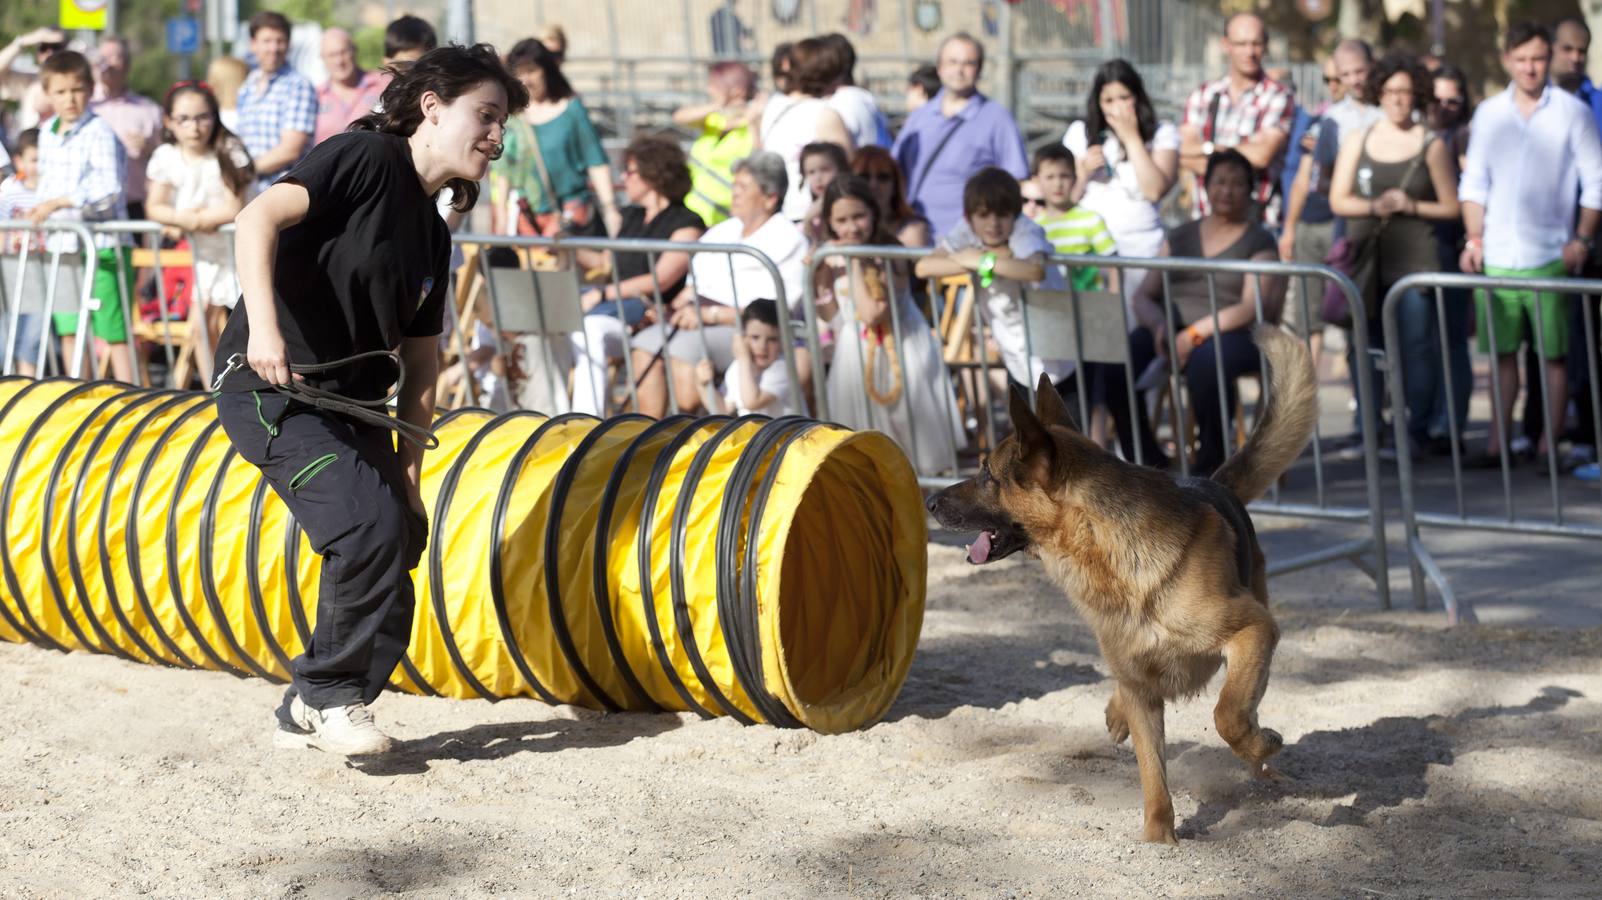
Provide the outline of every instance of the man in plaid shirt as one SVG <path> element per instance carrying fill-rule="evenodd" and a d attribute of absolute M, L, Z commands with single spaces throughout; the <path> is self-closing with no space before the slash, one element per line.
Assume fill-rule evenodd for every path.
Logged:
<path fill-rule="evenodd" d="M 291 28 L 283 14 L 267 11 L 255 14 L 249 21 L 250 45 L 259 67 L 246 78 L 237 99 L 239 134 L 252 158 L 258 175 L 254 190 L 263 191 L 301 159 L 311 147 L 318 109 L 316 90 L 310 81 L 286 64 Z"/>
<path fill-rule="evenodd" d="M 1261 63 L 1267 47 L 1266 24 L 1256 15 L 1242 12 L 1229 18 L 1222 44 L 1231 69 L 1226 77 L 1201 85 L 1187 100 L 1181 128 L 1180 164 L 1196 176 L 1194 215 L 1199 218 L 1211 212 L 1201 180 L 1209 157 L 1215 149 L 1234 148 L 1246 156 L 1256 171 L 1253 199 L 1268 226 L 1278 224 L 1280 199 L 1276 188 L 1294 116 L 1294 99 L 1290 90 L 1265 76 Z"/>

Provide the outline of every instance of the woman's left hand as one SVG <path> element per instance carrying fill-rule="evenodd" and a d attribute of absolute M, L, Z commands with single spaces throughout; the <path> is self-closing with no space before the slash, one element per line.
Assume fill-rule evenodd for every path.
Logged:
<path fill-rule="evenodd" d="M 691 331 L 699 330 L 702 322 L 702 311 L 697 303 L 692 302 L 679 307 L 672 312 L 670 320 L 671 324 L 680 330 Z"/>

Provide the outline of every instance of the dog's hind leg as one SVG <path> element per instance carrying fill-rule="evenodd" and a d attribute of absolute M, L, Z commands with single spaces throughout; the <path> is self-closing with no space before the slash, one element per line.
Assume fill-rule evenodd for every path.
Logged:
<path fill-rule="evenodd" d="M 1173 806 L 1166 778 L 1166 765 L 1164 757 L 1164 708 L 1162 698 L 1149 698 L 1120 686 L 1114 700 L 1126 717 L 1139 768 L 1144 804 L 1144 841 L 1176 844 Z"/>
<path fill-rule="evenodd" d="M 1282 749 L 1283 741 L 1278 732 L 1258 726 L 1257 709 L 1266 689 L 1272 655 L 1278 640 L 1278 629 L 1270 614 L 1252 598 L 1243 595 L 1237 598 L 1239 607 L 1246 611 L 1250 621 L 1227 641 L 1223 650 L 1227 668 L 1226 678 L 1215 711 L 1215 724 L 1219 735 L 1259 778 L 1275 775 L 1264 762 Z"/>

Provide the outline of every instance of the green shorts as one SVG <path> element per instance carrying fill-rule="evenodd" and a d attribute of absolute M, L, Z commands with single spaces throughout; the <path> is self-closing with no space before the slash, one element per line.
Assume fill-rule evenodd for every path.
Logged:
<path fill-rule="evenodd" d="M 1493 288 L 1490 292 L 1489 306 L 1496 339 L 1495 354 L 1502 355 L 1514 354 L 1527 338 L 1533 351 L 1544 351 L 1543 357 L 1553 359 L 1567 356 L 1569 305 L 1568 295 L 1555 292 Z M 1483 273 L 1492 277 L 1534 278 L 1559 278 L 1568 276 L 1569 272 L 1562 258 L 1542 266 L 1528 269 L 1507 269 L 1486 265 Z M 1475 301 L 1479 350 L 1488 353 L 1490 346 L 1490 329 L 1487 324 L 1485 292 L 1479 291 Z M 1538 322 L 1541 332 L 1539 343 L 1533 335 Z"/>
<path fill-rule="evenodd" d="M 127 328 L 123 308 L 122 293 L 118 291 L 117 277 L 118 269 L 117 254 L 121 253 L 126 292 L 130 305 L 133 303 L 134 279 L 130 247 L 100 249 L 97 253 L 97 260 L 91 293 L 99 306 L 89 314 L 92 335 L 110 344 L 127 342 Z M 53 318 L 55 332 L 60 335 L 73 335 L 77 333 L 80 313 L 54 313 Z"/>

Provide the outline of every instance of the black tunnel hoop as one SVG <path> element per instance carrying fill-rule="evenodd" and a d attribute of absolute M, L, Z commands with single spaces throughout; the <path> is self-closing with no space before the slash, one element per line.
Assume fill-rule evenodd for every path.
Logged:
<path fill-rule="evenodd" d="M 162 646 L 172 654 L 172 659 L 157 653 L 152 645 L 140 637 L 116 596 L 115 577 L 107 534 L 113 488 L 131 449 L 138 436 L 152 420 L 187 403 L 196 403 L 197 395 L 173 392 L 173 396 L 133 420 L 134 424 L 113 455 L 105 480 L 105 489 L 102 494 L 96 518 L 96 539 L 100 557 L 101 576 L 107 589 L 111 610 L 119 625 L 135 642 L 141 651 L 166 664 L 174 667 L 199 668 L 176 645 L 158 622 L 151 621 L 151 629 Z M 143 602 L 143 586 L 135 584 L 135 601 L 144 609 L 148 604 Z M 136 559 L 130 557 L 125 560 L 136 580 L 140 571 Z"/>
<path fill-rule="evenodd" d="M 477 431 L 459 453 L 447 473 L 438 491 L 429 528 L 427 553 L 430 576 L 429 590 L 432 609 L 443 636 L 446 649 L 456 671 L 471 688 L 483 699 L 497 701 L 502 698 L 482 684 L 463 659 L 455 639 L 444 594 L 443 579 L 442 538 L 444 527 L 460 476 L 475 451 L 499 428 L 518 418 L 515 414 L 493 418 Z M 437 435 L 439 427 L 438 423 L 434 430 Z"/>
<path fill-rule="evenodd" d="M 525 657 L 508 614 L 505 588 L 503 583 L 504 569 L 502 548 L 505 543 L 505 525 L 512 494 L 523 467 L 540 442 L 555 427 L 568 422 L 590 418 L 581 414 L 568 413 L 546 419 L 523 443 L 512 457 L 497 494 L 491 525 L 491 561 L 490 584 L 497 621 L 509 655 L 518 671 L 541 698 L 552 705 L 559 705 L 563 702 L 555 697 L 534 672 Z"/>
<path fill-rule="evenodd" d="M 178 396 L 177 391 L 162 391 L 141 394 L 117 411 L 105 422 L 85 453 L 76 478 L 68 505 L 67 542 L 69 569 L 83 614 L 98 637 L 119 655 L 138 662 L 136 657 L 111 635 L 109 630 L 94 612 L 84 571 L 78 551 L 78 514 L 86 505 L 84 497 L 88 474 L 116 424 L 140 410 L 146 404 Z M 171 665 L 155 652 L 139 634 L 124 627 L 124 633 L 136 649 L 157 664 Z M 102 580 L 107 592 L 107 601 L 120 628 L 126 620 L 120 614 L 120 603 L 114 583 Z M 102 531 L 97 525 L 95 531 L 97 539 Z"/>
<path fill-rule="evenodd" d="M 49 540 L 55 518 L 55 504 L 47 501 L 41 508 L 41 534 L 43 538 L 39 543 L 39 560 L 54 602 L 65 621 L 75 623 L 72 605 L 67 598 Z M 95 386 L 120 388 L 117 392 L 105 398 L 76 427 L 66 441 L 67 448 L 78 448 L 89 427 L 113 406 L 143 392 L 115 382 L 100 381 Z M 84 640 L 84 646 L 93 652 L 115 655 L 132 663 L 139 660 L 105 635 L 97 619 L 86 610 L 85 616 L 100 643 Z M 52 465 L 44 486 L 44 497 L 56 497 L 71 452 L 59 455 Z M 80 579 L 74 583 L 77 596 L 83 597 Z M 82 636 L 81 629 L 73 627 L 74 636 Z M 77 572 L 68 572 L 69 577 L 74 577 Z M 76 565 L 69 563 L 68 569 L 74 569 Z M 69 528 L 73 519 L 68 515 Z M 80 459 L 80 465 L 88 460 Z"/>
<path fill-rule="evenodd" d="M 715 718 L 716 714 L 708 710 L 694 698 L 672 664 L 657 618 L 651 563 L 651 532 L 654 527 L 658 499 L 668 472 L 682 447 L 700 433 L 730 421 L 729 416 L 711 416 L 696 421 L 676 435 L 658 455 L 653 464 L 642 499 L 636 546 L 643 611 L 658 662 L 673 689 L 688 708 L 704 718 Z"/>
<path fill-rule="evenodd" d="M 758 581 L 758 551 L 761 524 L 773 486 L 780 471 L 785 454 L 795 442 L 818 428 L 830 427 L 815 421 L 808 421 L 799 427 L 786 433 L 773 452 L 766 471 L 752 501 L 745 543 L 739 597 L 739 610 L 734 619 L 745 626 L 741 633 L 748 642 L 744 651 L 760 673 L 762 660 Z M 785 710 L 785 719 L 795 724 L 788 727 L 804 727 L 804 723 L 789 713 L 787 709 L 773 697 L 774 702 Z"/>
<path fill-rule="evenodd" d="M 198 532 L 201 588 L 204 600 L 214 622 L 232 651 L 259 677 L 274 683 L 283 683 L 287 680 L 274 674 L 243 649 L 229 622 L 216 587 L 214 566 L 215 554 L 216 506 L 231 463 L 238 453 L 229 443 L 225 450 L 202 501 Z M 187 480 L 187 469 L 175 486 L 167 533 L 169 578 L 173 577 L 179 567 L 176 552 L 177 526 L 176 515 L 183 486 Z M 267 647 L 286 672 L 290 669 L 288 659 L 266 626 L 264 614 L 258 621 L 258 633 Z M 192 451 L 195 461 L 220 422 L 215 422 L 207 431 L 205 440 L 197 443 L 197 449 Z M 179 594 L 178 583 L 173 581 L 174 596 Z"/>
<path fill-rule="evenodd" d="M 693 670 L 710 696 L 735 720 L 747 725 L 756 723 L 723 693 L 710 673 L 697 645 L 688 605 L 684 574 L 685 553 L 684 534 L 700 481 L 718 448 L 728 438 L 747 426 L 771 421 L 764 415 L 746 415 L 729 422 L 699 447 L 689 466 L 677 496 L 672 521 L 670 544 L 670 586 L 675 625 Z"/>
<path fill-rule="evenodd" d="M 562 516 L 572 483 L 582 462 L 599 439 L 612 429 L 620 425 L 649 420 L 641 415 L 626 415 L 599 421 L 573 450 L 558 472 L 552 484 L 544 537 L 544 558 L 548 561 L 559 558 L 560 541 L 562 534 Z M 612 712 L 622 711 L 624 707 L 604 690 L 585 665 L 573 639 L 561 602 L 561 591 L 558 567 L 548 563 L 543 567 L 548 607 L 554 634 L 561 652 L 579 681 L 606 710 Z M 606 640 L 615 642 L 615 636 L 608 633 Z"/>
<path fill-rule="evenodd" d="M 728 479 L 720 512 L 716 546 L 717 602 L 732 665 L 740 684 L 770 724 L 793 729 L 802 726 L 781 701 L 767 689 L 760 656 L 760 635 L 754 586 L 756 525 L 773 480 L 764 478 L 760 495 L 752 496 L 750 485 L 765 462 L 769 473 L 777 472 L 778 457 L 767 459 L 771 447 L 781 442 L 783 446 L 808 429 L 810 420 L 795 415 L 773 419 L 750 441 Z M 741 523 L 749 515 L 753 526 L 742 533 Z M 748 581 L 753 587 L 742 594 L 741 586 Z M 742 542 L 748 552 L 740 555 Z"/>
<path fill-rule="evenodd" d="M 9 511 L 13 508 L 13 500 L 16 478 L 34 438 L 55 413 L 72 400 L 95 389 L 97 383 L 81 383 L 50 402 L 31 423 L 16 445 L 0 491 L 0 510 L 8 514 L 0 515 L 0 566 L 7 586 L 17 601 L 19 611 L 31 626 L 38 627 L 27 609 L 27 600 L 18 580 L 12 561 L 10 549 Z M 85 648 L 96 649 L 69 613 L 64 621 L 76 641 Z M 44 507 L 49 507 L 49 495 L 45 494 Z M 41 547 L 48 547 L 48 540 L 42 540 Z M 26 392 L 19 392 L 19 398 Z M 47 565 L 46 572 L 52 571 Z M 59 646 L 53 649 L 66 649 Z"/>
<path fill-rule="evenodd" d="M 267 485 L 258 472 L 254 475 L 248 516 L 249 526 L 246 530 L 245 549 L 245 581 L 252 613 L 269 649 L 286 673 L 292 673 L 290 654 L 279 642 L 269 620 L 260 583 L 260 537 L 262 526 L 262 515 Z M 219 481 L 226 478 L 230 463 L 237 458 L 243 460 L 231 445 L 219 472 Z"/>
<path fill-rule="evenodd" d="M 644 687 L 629 661 L 621 644 L 612 610 L 609 561 L 614 507 L 626 476 L 638 452 L 649 443 L 658 440 L 672 440 L 671 436 L 664 437 L 670 429 L 677 428 L 681 430 L 693 422 L 693 417 L 681 414 L 667 417 L 647 427 L 621 453 L 605 486 L 600 500 L 595 532 L 592 574 L 592 592 L 596 603 L 598 616 L 603 623 L 603 633 L 614 664 L 636 698 L 648 711 L 659 712 L 664 710 Z"/>
<path fill-rule="evenodd" d="M 192 418 L 209 407 L 209 401 L 203 399 L 181 413 L 165 428 L 156 442 L 156 450 L 145 457 L 138 470 L 132 490 L 124 533 L 124 542 L 136 598 L 158 635 L 170 649 L 176 650 L 176 641 L 169 638 L 163 627 L 155 621 L 157 614 L 145 588 L 140 557 L 141 546 L 138 527 L 145 484 L 162 452 L 177 431 Z M 208 642 L 183 601 L 181 592 L 175 592 L 172 606 L 184 628 L 199 647 L 203 655 L 218 670 L 243 677 L 247 674 L 226 660 Z M 163 550 L 168 550 L 167 529 L 163 527 Z M 188 474 L 180 468 L 179 480 Z M 170 507 L 166 519 L 170 521 L 172 511 Z M 166 558 L 170 563 L 171 553 L 166 552 Z"/>
<path fill-rule="evenodd" d="M 65 647 L 44 632 L 35 620 L 27 607 L 26 599 L 19 592 L 12 590 L 16 605 L 16 610 L 8 610 L 5 603 L 0 598 L 0 617 L 4 618 L 8 625 L 27 640 L 53 650 L 66 651 Z M 46 384 L 68 380 L 58 377 L 27 383 L 0 408 L 0 420 L 4 419 L 26 396 Z M 21 452 L 13 456 L 8 472 L 14 472 L 21 457 Z M 9 502 L 0 512 L 9 518 L 10 509 Z"/>
<path fill-rule="evenodd" d="M 197 538 L 199 543 L 201 596 L 214 625 L 230 652 L 254 675 L 269 681 L 278 680 L 249 654 L 244 651 L 222 609 L 213 583 L 212 554 L 214 514 L 212 506 L 221 480 L 213 478 L 211 486 L 202 499 Z M 180 608 L 185 608 L 183 583 L 180 575 L 178 514 L 184 493 L 200 457 L 209 448 L 213 437 L 221 428 L 221 422 L 214 419 L 204 429 L 187 454 L 174 482 L 164 532 L 167 577 L 170 591 Z M 203 640 L 198 629 L 193 629 L 197 641 Z"/>

